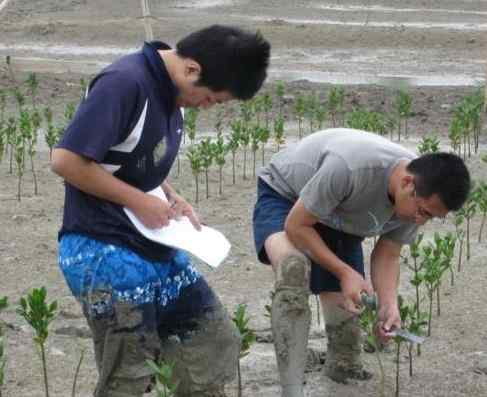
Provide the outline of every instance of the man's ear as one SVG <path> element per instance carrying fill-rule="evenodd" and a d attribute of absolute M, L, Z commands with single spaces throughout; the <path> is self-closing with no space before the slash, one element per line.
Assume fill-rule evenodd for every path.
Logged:
<path fill-rule="evenodd" d="M 192 83 L 196 83 L 200 79 L 201 73 L 201 67 L 199 63 L 187 57 L 184 61 L 184 77 Z"/>
<path fill-rule="evenodd" d="M 409 185 L 415 186 L 414 185 L 414 178 L 412 175 L 408 174 L 407 174 L 403 176 L 401 180 L 401 188 L 404 189 Z"/>

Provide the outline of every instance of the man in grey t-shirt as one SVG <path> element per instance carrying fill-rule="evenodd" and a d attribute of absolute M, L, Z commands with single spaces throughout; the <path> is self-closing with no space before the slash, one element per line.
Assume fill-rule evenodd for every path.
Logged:
<path fill-rule="evenodd" d="M 258 197 L 254 212 L 254 235 L 257 253 L 261 262 L 272 265 L 276 275 L 276 286 L 272 309 L 272 326 L 283 397 L 302 397 L 307 340 L 310 318 L 308 303 L 309 290 L 315 294 L 319 294 L 326 322 L 328 345 L 325 373 L 334 380 L 344 382 L 349 378 L 366 379 L 371 375 L 363 370 L 360 360 L 360 332 L 357 321 L 362 293 L 377 293 L 379 318 L 378 335 L 386 341 L 388 331 L 401 326 L 397 300 L 400 250 L 403 244 L 409 244 L 414 240 L 418 227 L 433 217 L 444 217 L 449 211 L 459 209 L 466 199 L 470 188 L 470 175 L 462 159 L 453 154 L 439 153 L 418 157 L 401 146 L 375 134 L 351 129 L 331 129 L 315 133 L 274 155 L 269 164 L 259 174 Z M 361 242 L 364 237 L 379 236 L 371 256 L 371 283 L 365 280 Z"/>

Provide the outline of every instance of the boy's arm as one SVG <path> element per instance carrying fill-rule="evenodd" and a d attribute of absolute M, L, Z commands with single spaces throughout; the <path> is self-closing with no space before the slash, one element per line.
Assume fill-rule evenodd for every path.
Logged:
<path fill-rule="evenodd" d="M 159 228 L 167 225 L 170 218 L 174 217 L 174 211 L 165 203 L 153 196 L 146 194 L 140 190 L 120 180 L 102 168 L 98 163 L 66 149 L 58 148 L 53 150 L 51 169 L 60 176 L 67 182 L 84 192 L 104 200 L 113 202 L 131 209 L 140 221 L 146 226 L 150 228 Z"/>

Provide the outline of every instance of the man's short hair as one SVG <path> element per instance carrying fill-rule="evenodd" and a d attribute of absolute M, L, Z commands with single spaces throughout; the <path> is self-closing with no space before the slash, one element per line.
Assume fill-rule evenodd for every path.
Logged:
<path fill-rule="evenodd" d="M 430 198 L 433 194 L 437 194 L 442 202 L 449 211 L 455 211 L 461 208 L 468 197 L 471 186 L 470 174 L 463 160 L 455 154 L 443 152 L 433 153 L 423 155 L 411 161 L 407 167 L 408 171 L 415 176 L 415 185 L 418 196 L 425 198 Z"/>
<path fill-rule="evenodd" d="M 244 100 L 252 98 L 261 87 L 267 75 L 266 71 L 269 64 L 270 50 L 270 45 L 259 32 L 254 33 L 248 32 L 236 27 L 217 25 L 213 25 L 192 33 L 178 42 L 176 46 L 177 54 L 185 58 L 190 58 L 199 63 L 201 67 L 201 74 L 198 85 L 207 87 L 216 92 L 229 91 L 235 98 Z"/>

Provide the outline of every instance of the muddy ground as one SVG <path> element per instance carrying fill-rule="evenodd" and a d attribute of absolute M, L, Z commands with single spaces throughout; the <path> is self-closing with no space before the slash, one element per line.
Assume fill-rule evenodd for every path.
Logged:
<path fill-rule="evenodd" d="M 421 21 L 439 24 L 453 22 L 481 26 L 487 7 L 486 1 L 403 1 L 400 8 L 462 10 L 466 13 L 430 12 L 369 12 L 369 22 L 400 21 L 396 27 L 346 26 L 312 23 L 312 19 L 328 18 L 337 21 L 365 21 L 366 12 L 326 11 L 317 7 L 318 2 L 196 1 L 153 2 L 154 34 L 172 43 L 189 30 L 215 22 L 233 22 L 260 29 L 273 43 L 273 68 L 283 70 L 333 70 L 347 73 L 347 59 L 356 67 L 369 73 L 398 73 L 431 75 L 464 73 L 472 77 L 482 77 L 486 50 L 485 29 L 411 28 L 406 24 Z M 34 287 L 46 285 L 50 299 L 57 299 L 61 306 L 59 315 L 52 325 L 48 351 L 52 397 L 70 396 L 72 377 L 81 349 L 87 349 L 79 380 L 79 396 L 89 397 L 96 381 L 96 372 L 88 329 L 58 270 L 56 237 L 62 214 L 63 188 L 61 181 L 50 172 L 47 148 L 41 144 L 36 160 L 41 193 L 34 197 L 31 173 L 26 173 L 21 203 L 16 201 L 16 177 L 10 174 L 6 158 L 0 165 L 0 296 L 7 295 L 12 305 L 1 317 L 6 321 L 9 358 L 4 396 L 43 396 L 39 358 L 34 353 L 30 330 L 14 312 L 19 297 Z M 422 356 L 415 359 L 415 376 L 409 379 L 405 354 L 401 356 L 402 396 L 479 397 L 487 395 L 487 311 L 483 292 L 487 282 L 486 243 L 475 243 L 480 220 L 477 216 L 473 226 L 474 242 L 471 259 L 452 287 L 445 282 L 442 291 L 442 316 L 434 319 L 433 336 L 425 343 Z M 217 271 L 210 271 L 203 263 L 199 266 L 230 312 L 240 303 L 247 303 L 252 327 L 257 330 L 259 341 L 242 363 L 245 396 L 278 396 L 278 378 L 270 336 L 269 321 L 265 314 L 273 281 L 271 270 L 257 263 L 253 250 L 250 219 L 255 196 L 255 182 L 251 177 L 243 181 L 240 165 L 236 185 L 231 184 L 231 168 L 225 168 L 224 195 L 217 195 L 217 171 L 211 171 L 210 198 L 206 200 L 203 183 L 200 202 L 195 206 L 204 221 L 227 235 L 232 244 L 231 255 Z M 11 1 L 0 13 L 0 46 L 39 43 L 58 45 L 138 47 L 143 39 L 140 11 L 133 1 Z M 402 144 L 414 149 L 423 135 L 435 131 L 442 139 L 443 148 L 448 149 L 447 133 L 454 105 L 475 88 L 465 86 L 409 87 L 414 99 L 414 115 L 409 124 L 412 135 Z M 371 381 L 340 385 L 325 379 L 319 372 L 320 364 L 315 362 L 307 376 L 306 396 L 377 396 L 378 369 L 374 356 L 363 354 L 368 366 L 376 375 Z M 77 103 L 80 93 L 79 79 L 90 76 L 69 74 L 44 74 L 39 76 L 41 102 L 52 107 L 60 124 L 65 103 Z M 346 85 L 346 110 L 360 104 L 371 110 L 391 111 L 392 87 L 375 85 Z M 286 85 L 287 143 L 295 142 L 296 126 L 290 111 L 292 100 L 298 93 L 317 92 L 324 101 L 330 86 L 299 80 Z M 187 163 L 183 161 L 181 174 L 172 173 L 172 182 L 186 198 L 194 200 L 193 179 Z M 327 350 L 321 324 L 316 323 L 316 301 L 310 299 L 314 316 L 310 347 L 321 352 Z M 479 159 L 486 151 L 487 140 L 482 137 L 480 152 L 468 161 L 475 179 L 485 179 L 487 166 Z M 197 125 L 201 136 L 211 133 L 215 120 L 215 110 L 202 113 Z M 393 395 L 393 353 L 384 354 L 387 371 L 387 396 Z M 435 231 L 452 230 L 451 219 L 445 222 L 434 222 L 425 229 L 428 238 Z M 409 270 L 402 268 L 401 293 L 410 297 Z M 375 62 L 350 59 L 352 52 L 376 54 Z M 12 87 L 11 80 L 3 68 L 0 74 L 0 88 Z M 391 49 L 404 56 L 403 65 L 383 53 Z M 385 7 L 397 6 L 396 2 L 378 1 L 373 5 Z M 273 93 L 275 76 L 271 75 L 265 90 Z M 228 386 L 228 396 L 237 396 L 236 382 Z M 226 121 L 235 113 L 235 106 L 227 106 Z M 276 147 L 270 143 L 266 149 L 266 161 Z M 340 5 L 359 6 L 363 2 L 341 1 Z M 332 57 L 311 57 L 334 50 Z M 99 55 L 100 60 L 109 61 L 115 55 Z M 16 73 L 18 81 L 25 80 L 26 74 Z M 13 55 L 28 56 L 30 52 L 23 50 Z M 253 18 L 269 15 L 269 22 Z M 371 241 L 365 241 L 366 252 L 370 252 Z M 438 54 L 433 60 L 423 54 Z M 82 58 L 98 59 L 93 54 Z M 15 110 L 11 102 L 8 111 Z"/>

